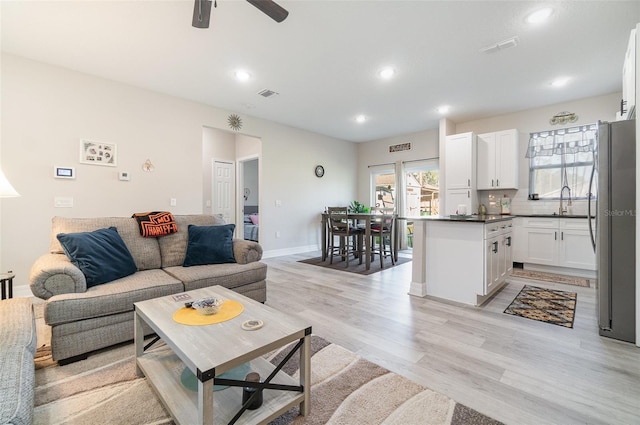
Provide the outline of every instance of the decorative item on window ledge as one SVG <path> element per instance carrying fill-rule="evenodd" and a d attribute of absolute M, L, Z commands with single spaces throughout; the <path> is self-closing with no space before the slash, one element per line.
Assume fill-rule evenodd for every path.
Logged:
<path fill-rule="evenodd" d="M 153 172 L 155 168 L 153 164 L 151 163 L 150 159 L 148 159 L 143 163 L 142 167 L 143 171 L 148 172 Z"/>
<path fill-rule="evenodd" d="M 237 131 L 241 129 L 242 127 L 242 122 L 241 118 L 237 115 L 236 114 L 233 114 L 229 115 L 228 120 L 229 127 L 233 130 Z"/>
<path fill-rule="evenodd" d="M 549 122 L 552 125 L 570 123 L 576 122 L 578 120 L 578 116 L 574 113 L 568 112 L 569 111 L 564 111 L 558 113 L 552 117 Z"/>

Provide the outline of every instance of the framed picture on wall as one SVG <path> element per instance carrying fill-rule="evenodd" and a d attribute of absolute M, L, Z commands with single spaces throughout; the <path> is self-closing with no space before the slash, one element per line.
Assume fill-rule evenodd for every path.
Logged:
<path fill-rule="evenodd" d="M 107 166 L 117 166 L 117 148 L 116 144 L 107 143 L 82 139 L 80 141 L 80 163 L 87 164 Z"/>

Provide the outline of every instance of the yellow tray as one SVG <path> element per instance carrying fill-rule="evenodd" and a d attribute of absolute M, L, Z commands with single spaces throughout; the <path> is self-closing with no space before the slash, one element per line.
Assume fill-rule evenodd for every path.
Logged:
<path fill-rule="evenodd" d="M 218 313 L 210 315 L 205 315 L 198 313 L 195 309 L 184 307 L 176 311 L 173 315 L 173 320 L 180 324 L 197 326 L 214 324 L 223 322 L 232 319 L 241 314 L 244 309 L 243 305 L 239 302 L 232 300 L 225 300 Z"/>

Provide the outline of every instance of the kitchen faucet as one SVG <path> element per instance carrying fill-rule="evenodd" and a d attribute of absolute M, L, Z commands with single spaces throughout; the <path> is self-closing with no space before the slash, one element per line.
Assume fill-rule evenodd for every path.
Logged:
<path fill-rule="evenodd" d="M 568 190 L 568 194 L 569 194 L 567 202 L 567 207 L 573 205 L 572 204 L 571 199 L 571 190 L 569 186 L 568 185 L 564 185 L 561 190 L 560 194 L 560 198 L 559 215 L 563 215 L 567 213 L 567 208 L 563 208 L 563 202 L 564 198 L 563 195 L 565 188 Z"/>

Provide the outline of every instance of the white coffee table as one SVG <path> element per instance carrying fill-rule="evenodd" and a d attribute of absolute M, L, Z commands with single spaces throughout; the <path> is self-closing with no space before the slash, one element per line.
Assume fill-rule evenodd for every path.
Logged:
<path fill-rule="evenodd" d="M 217 286 L 186 292 L 192 300 L 178 300 L 172 295 L 135 303 L 135 336 L 137 372 L 139 376 L 146 376 L 175 421 L 180 424 L 268 423 L 295 405 L 299 405 L 301 414 L 308 415 L 310 408 L 310 344 L 311 326 L 301 320 L 275 310 L 221 286 Z M 172 318 L 175 311 L 184 306 L 185 301 L 191 301 L 208 296 L 219 296 L 242 303 L 245 310 L 238 316 L 225 322 L 202 326 L 190 326 L 177 323 Z M 236 417 L 242 406 L 242 381 L 221 381 L 215 377 L 250 361 L 250 369 L 260 374 L 263 390 L 263 405 L 255 410 L 245 410 L 240 416 Z M 297 381 L 279 369 L 283 364 L 277 367 L 265 360 L 261 356 L 297 340 L 299 346 L 300 368 L 300 377 Z M 157 348 L 145 347 L 143 322 L 147 324 L 166 344 Z M 197 392 L 185 388 L 181 381 L 180 376 L 186 365 L 197 378 Z M 257 330 L 248 331 L 242 329 L 241 324 L 249 319 L 258 319 L 264 321 L 264 326 Z M 214 380 L 218 384 L 233 385 L 227 389 L 213 392 Z"/>

